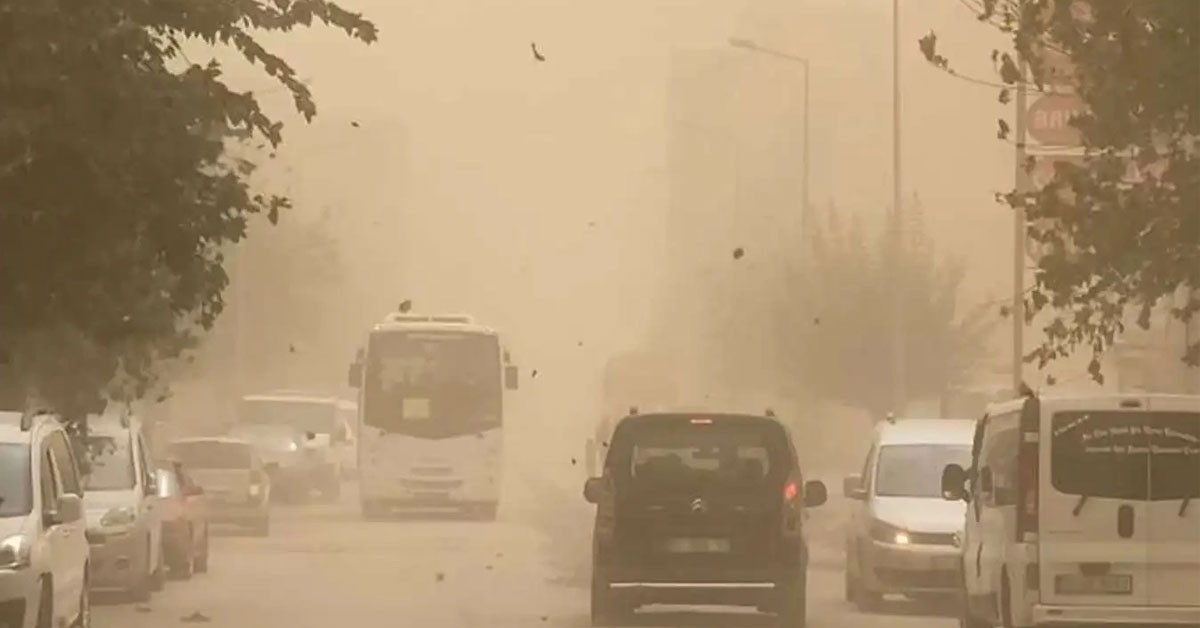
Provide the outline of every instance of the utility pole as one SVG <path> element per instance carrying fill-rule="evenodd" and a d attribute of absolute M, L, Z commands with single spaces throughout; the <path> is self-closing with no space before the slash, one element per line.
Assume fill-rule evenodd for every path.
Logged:
<path fill-rule="evenodd" d="M 1026 246 L 1026 214 L 1022 205 L 1014 208 L 1013 239 L 1013 288 L 1011 308 L 1012 326 L 1012 389 L 1014 395 L 1019 395 L 1023 382 L 1024 346 L 1024 297 Z M 1026 168 L 1027 153 L 1026 149 L 1027 135 L 1026 115 L 1027 111 L 1027 92 L 1024 79 L 1026 71 L 1026 61 L 1018 47 L 1018 66 L 1021 70 L 1015 100 L 1016 113 L 1015 126 L 1016 139 L 1015 162 L 1015 187 L 1019 194 L 1029 190 L 1031 186 L 1030 176 Z"/>
<path fill-rule="evenodd" d="M 892 270 L 893 274 L 892 289 L 893 302 L 891 308 L 892 372 L 893 396 L 892 411 L 898 415 L 903 413 L 906 400 L 906 363 L 904 330 L 904 291 L 902 286 L 903 270 L 900 263 L 903 255 L 905 230 L 903 221 L 902 198 L 900 54 L 900 13 L 899 0 L 893 0 L 893 203 L 892 210 L 893 226 Z"/>

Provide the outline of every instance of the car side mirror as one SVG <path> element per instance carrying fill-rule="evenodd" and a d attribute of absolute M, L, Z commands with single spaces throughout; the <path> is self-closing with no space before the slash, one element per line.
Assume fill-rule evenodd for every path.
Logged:
<path fill-rule="evenodd" d="M 955 464 L 949 464 L 944 467 L 941 480 L 941 487 L 943 498 L 949 501 L 967 501 L 967 492 L 965 486 L 967 474 L 961 465 Z"/>
<path fill-rule="evenodd" d="M 347 378 L 347 382 L 350 387 L 355 389 L 360 388 L 363 374 L 363 364 L 359 361 L 355 361 L 349 366 Z"/>
<path fill-rule="evenodd" d="M 816 480 L 810 480 L 805 483 L 804 488 L 804 505 L 807 507 L 817 507 L 826 503 L 828 497 L 827 493 L 827 489 L 823 482 Z"/>
<path fill-rule="evenodd" d="M 588 479 L 585 483 L 583 492 L 585 500 L 591 504 L 598 504 L 605 492 L 605 480 L 600 477 L 594 477 Z"/>
<path fill-rule="evenodd" d="M 849 499 L 858 500 L 862 500 L 866 498 L 866 491 L 862 476 L 858 474 L 854 474 L 844 478 L 843 483 L 843 495 Z"/>
<path fill-rule="evenodd" d="M 55 525 L 73 523 L 82 519 L 83 515 L 83 505 L 81 497 L 71 494 L 65 494 L 59 498 L 55 508 L 45 514 L 45 520 L 48 525 Z"/>
<path fill-rule="evenodd" d="M 519 386 L 519 371 L 517 366 L 511 365 L 507 365 L 504 369 L 505 388 L 509 390 L 517 390 Z"/>

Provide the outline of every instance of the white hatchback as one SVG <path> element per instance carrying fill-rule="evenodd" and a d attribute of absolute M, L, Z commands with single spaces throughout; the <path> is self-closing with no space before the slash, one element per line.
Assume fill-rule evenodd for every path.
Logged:
<path fill-rule="evenodd" d="M 89 548 L 86 538 L 79 467 L 67 435 L 57 420 L 47 415 L 31 416 L 13 412 L 0 412 L 0 515 L 0 625 L 15 628 L 37 628 L 68 625 L 85 628 L 90 624 L 88 573 Z"/>

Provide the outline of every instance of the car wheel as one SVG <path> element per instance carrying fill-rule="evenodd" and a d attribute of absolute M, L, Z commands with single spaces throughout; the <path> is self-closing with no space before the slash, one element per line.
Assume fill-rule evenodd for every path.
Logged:
<path fill-rule="evenodd" d="M 590 617 L 592 626 L 596 627 L 607 626 L 622 626 L 627 624 L 632 614 L 632 608 L 622 603 L 613 596 L 604 579 L 593 574 L 591 590 Z"/>
<path fill-rule="evenodd" d="M 854 603 L 856 599 L 856 592 L 857 584 L 850 570 L 848 565 L 844 573 L 844 600 L 850 603 Z"/>
<path fill-rule="evenodd" d="M 41 581 L 41 589 L 38 599 L 38 610 L 36 618 L 36 628 L 54 628 L 54 614 L 53 587 L 49 577 L 43 577 Z"/>
<path fill-rule="evenodd" d="M 779 628 L 805 628 L 807 617 L 807 598 L 806 575 L 802 573 L 793 583 L 783 588 L 785 598 L 779 601 Z"/>
<path fill-rule="evenodd" d="M 150 575 L 150 586 L 152 592 L 160 592 L 165 588 L 166 578 L 165 556 L 160 547 L 160 550 L 157 564 L 154 570 Z"/>
<path fill-rule="evenodd" d="M 194 572 L 198 574 L 203 574 L 208 572 L 209 546 L 209 537 L 208 526 L 205 525 L 200 549 L 198 553 L 194 558 Z"/>
<path fill-rule="evenodd" d="M 879 610 L 882 603 L 882 595 L 876 592 L 869 590 L 861 580 L 855 582 L 854 593 L 854 603 L 859 611 L 865 613 L 873 613 Z"/>
<path fill-rule="evenodd" d="M 269 517 L 264 517 L 253 524 L 253 530 L 254 534 L 261 537 L 265 537 L 269 536 L 270 530 L 270 521 Z"/>
<path fill-rule="evenodd" d="M 149 545 L 147 542 L 146 553 L 143 559 L 142 569 L 134 576 L 134 580 L 130 585 L 128 589 L 128 595 L 131 600 L 135 602 L 145 602 L 150 600 L 152 592 L 152 576 L 150 564 Z"/>
<path fill-rule="evenodd" d="M 185 580 L 190 579 L 194 572 L 195 568 L 195 542 L 191 540 L 193 538 L 190 528 L 187 533 L 188 542 L 187 545 L 175 560 L 170 569 L 172 577 L 181 580 Z"/>
<path fill-rule="evenodd" d="M 76 618 L 72 626 L 74 628 L 91 628 L 90 584 L 90 582 L 85 578 L 84 585 L 82 589 Z"/>

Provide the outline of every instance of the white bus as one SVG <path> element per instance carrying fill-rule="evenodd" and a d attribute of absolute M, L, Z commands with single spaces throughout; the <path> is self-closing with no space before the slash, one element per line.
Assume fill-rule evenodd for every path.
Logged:
<path fill-rule="evenodd" d="M 503 390 L 517 388 L 517 368 L 508 364 L 497 333 L 465 316 L 427 316 L 393 313 L 372 329 L 349 373 L 350 385 L 359 389 L 358 418 L 358 468 L 362 513 L 368 519 L 383 517 L 395 508 L 422 509 L 458 509 L 484 519 L 495 519 L 500 497 L 503 413 Z"/>

